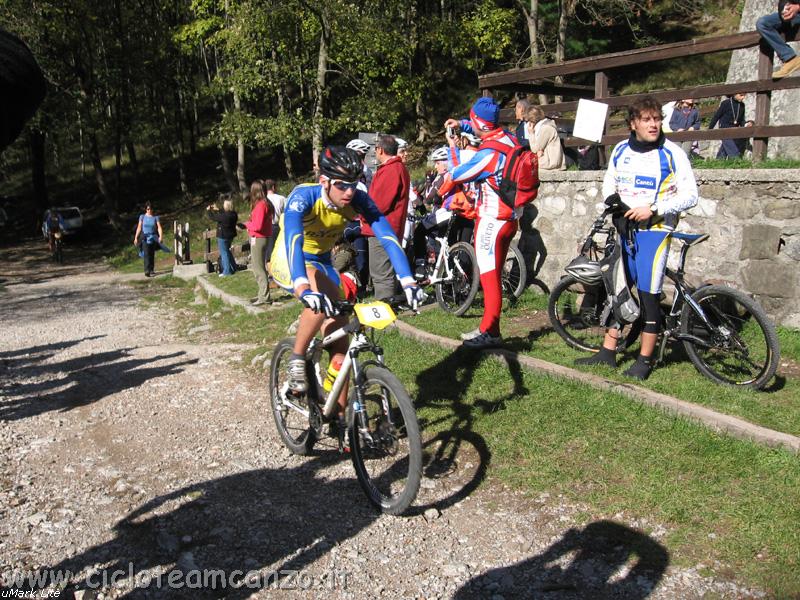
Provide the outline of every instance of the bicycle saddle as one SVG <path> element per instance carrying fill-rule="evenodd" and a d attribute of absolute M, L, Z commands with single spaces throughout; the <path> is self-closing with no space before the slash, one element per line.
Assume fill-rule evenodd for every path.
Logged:
<path fill-rule="evenodd" d="M 683 241 L 687 245 L 691 246 L 697 243 L 701 243 L 709 238 L 709 234 L 705 233 L 695 234 L 691 233 L 677 232 L 677 231 L 672 234 L 673 238 Z"/>

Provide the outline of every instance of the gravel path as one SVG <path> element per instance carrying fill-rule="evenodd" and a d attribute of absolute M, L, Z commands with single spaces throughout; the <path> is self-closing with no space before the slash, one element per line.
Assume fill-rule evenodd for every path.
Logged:
<path fill-rule="evenodd" d="M 623 515 L 598 515 L 588 525 L 576 526 L 576 517 L 588 509 L 545 494 L 530 499 L 484 478 L 491 452 L 478 439 L 457 432 L 427 442 L 427 466 L 420 496 L 409 517 L 377 516 L 363 496 L 350 463 L 329 444 L 307 459 L 290 455 L 279 442 L 264 402 L 265 378 L 238 366 L 246 346 L 227 344 L 186 344 L 178 313 L 143 305 L 132 289 L 99 267 L 81 265 L 55 270 L 40 256 L 19 264 L 3 249 L 2 264 L 11 264 L 0 299 L 0 576 L 43 568 L 72 573 L 66 597 L 140 598 L 267 597 L 280 587 L 280 597 L 385 598 L 699 598 L 710 593 L 723 598 L 757 597 L 763 595 L 725 580 L 701 577 L 698 568 L 675 568 L 662 542 L 667 532 L 659 523 L 632 520 Z M 243 572 L 252 576 L 238 588 L 231 581 L 241 582 Z"/>

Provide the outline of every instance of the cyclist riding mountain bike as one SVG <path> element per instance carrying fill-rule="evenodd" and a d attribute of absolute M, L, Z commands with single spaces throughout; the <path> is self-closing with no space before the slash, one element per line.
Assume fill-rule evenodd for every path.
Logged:
<path fill-rule="evenodd" d="M 649 96 L 636 101 L 629 107 L 628 120 L 631 131 L 629 139 L 616 145 L 604 178 L 602 190 L 604 198 L 618 193 L 621 200 L 629 209 L 624 215 L 630 235 L 621 235 L 621 248 L 629 285 L 636 284 L 643 326 L 639 355 L 636 361 L 624 374 L 642 381 L 648 377 L 652 369 L 652 359 L 661 325 L 660 296 L 671 236 L 678 222 L 680 212 L 695 206 L 698 200 L 698 190 L 690 162 L 681 147 L 665 138 L 661 128 L 663 117 L 660 104 L 653 97 Z M 615 354 L 622 324 L 614 324 L 607 330 L 601 350 L 591 357 L 576 360 L 577 364 L 606 364 L 617 367 Z"/>
<path fill-rule="evenodd" d="M 64 230 L 64 222 L 62 217 L 58 211 L 54 208 L 52 208 L 48 211 L 48 215 L 45 221 L 45 230 L 47 234 L 49 251 L 53 254 L 55 242 L 55 234 Z"/>
<path fill-rule="evenodd" d="M 301 314 L 292 354 L 288 363 L 288 383 L 290 391 L 300 394 L 306 392 L 305 354 L 312 339 L 320 329 L 325 335 L 347 322 L 335 315 L 332 302 L 340 299 L 341 278 L 331 263 L 331 249 L 349 222 L 360 215 L 367 221 L 385 249 L 399 278 L 409 305 L 415 308 L 426 298 L 424 292 L 415 284 L 402 248 L 385 217 L 381 214 L 368 194 L 356 188 L 363 168 L 358 154 L 354 150 L 338 147 L 327 147 L 319 156 L 319 183 L 298 185 L 289 195 L 282 219 L 281 230 L 270 264 L 273 278 L 281 287 L 295 294 L 305 307 Z M 342 361 L 349 342 L 344 338 L 331 348 L 331 363 Z M 338 400 L 340 407 L 345 407 L 347 392 L 345 387 Z"/>
<path fill-rule="evenodd" d="M 517 146 L 516 138 L 499 126 L 499 106 L 491 98 L 483 97 L 475 102 L 470 112 L 470 119 L 459 122 L 449 118 L 445 123 L 445 128 L 457 128 L 481 138 L 481 144 L 468 161 L 461 161 L 459 149 L 454 149 L 454 164 L 439 192 L 442 196 L 448 193 L 458 184 L 473 182 L 478 183 L 476 202 L 478 214 L 474 242 L 482 287 L 484 291 L 484 315 L 478 329 L 463 335 L 464 347 L 481 348 L 496 346 L 502 342 L 500 331 L 500 315 L 502 304 L 502 273 L 507 251 L 518 226 L 518 220 L 522 210 L 511 208 L 503 202 L 498 194 L 506 159 L 505 153 L 491 146 L 499 145 L 511 148 Z"/>

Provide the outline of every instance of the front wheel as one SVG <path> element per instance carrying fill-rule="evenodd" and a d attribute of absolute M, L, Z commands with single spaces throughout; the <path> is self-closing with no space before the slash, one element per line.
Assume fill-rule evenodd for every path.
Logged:
<path fill-rule="evenodd" d="M 387 368 L 372 365 L 365 368 L 359 386 L 363 392 L 363 412 L 359 410 L 355 386 L 351 391 L 350 404 L 353 408 L 353 415 L 348 434 L 350 439 L 352 461 L 360 484 L 372 504 L 382 512 L 394 515 L 401 514 L 415 499 L 420 486 L 422 457 L 421 442 L 418 423 L 412 402 L 401 382 Z"/>
<path fill-rule="evenodd" d="M 606 291 L 601 283 L 592 285 L 580 282 L 571 274 L 560 280 L 550 294 L 548 305 L 548 316 L 555 331 L 573 348 L 584 351 L 599 351 L 605 334 L 605 328 L 601 318 L 606 300 Z"/>
<path fill-rule="evenodd" d="M 682 342 L 692 363 L 701 374 L 717 383 L 760 389 L 766 386 L 776 371 L 781 356 L 775 326 L 757 302 L 745 294 L 732 288 L 714 285 L 701 288 L 690 297 L 700 306 L 710 324 L 710 328 L 688 302 L 684 305 L 681 316 L 681 333 L 695 338 Z"/>
<path fill-rule="evenodd" d="M 515 300 L 520 297 L 526 288 L 527 278 L 527 270 L 523 256 L 516 242 L 511 242 L 503 267 L 502 280 L 502 288 L 504 296 L 511 300 Z"/>
<path fill-rule="evenodd" d="M 449 272 L 449 277 L 435 284 L 437 302 L 444 310 L 460 317 L 469 309 L 477 294 L 479 286 L 479 276 L 477 260 L 474 249 L 467 242 L 458 242 L 449 247 L 448 252 L 447 265 L 437 274 L 440 278 Z"/>
<path fill-rule="evenodd" d="M 270 368 L 270 402 L 277 430 L 285 446 L 293 453 L 306 456 L 312 449 L 317 439 L 315 432 L 310 423 L 308 399 L 308 395 L 297 397 L 288 391 L 288 379 L 287 368 L 289 359 L 293 351 L 294 339 L 285 339 L 278 343 L 273 353 Z M 309 383 L 313 385 L 313 379 L 309 379 Z"/>

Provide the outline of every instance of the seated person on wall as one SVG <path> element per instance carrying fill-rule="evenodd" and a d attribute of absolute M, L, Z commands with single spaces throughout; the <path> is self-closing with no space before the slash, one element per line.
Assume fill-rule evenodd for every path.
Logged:
<path fill-rule="evenodd" d="M 557 128 L 553 120 L 546 117 L 541 108 L 537 106 L 532 106 L 527 109 L 525 114 L 526 122 L 526 136 L 532 151 L 537 154 L 539 170 L 566 170 L 565 158 Z"/>
<path fill-rule="evenodd" d="M 774 51 L 782 62 L 782 66 L 773 73 L 773 79 L 783 78 L 800 69 L 800 58 L 785 41 L 783 35 L 784 33 L 795 32 L 800 28 L 800 0 L 779 0 L 778 5 L 778 12 L 760 17 L 757 21 L 756 28 L 766 42 Z"/>

